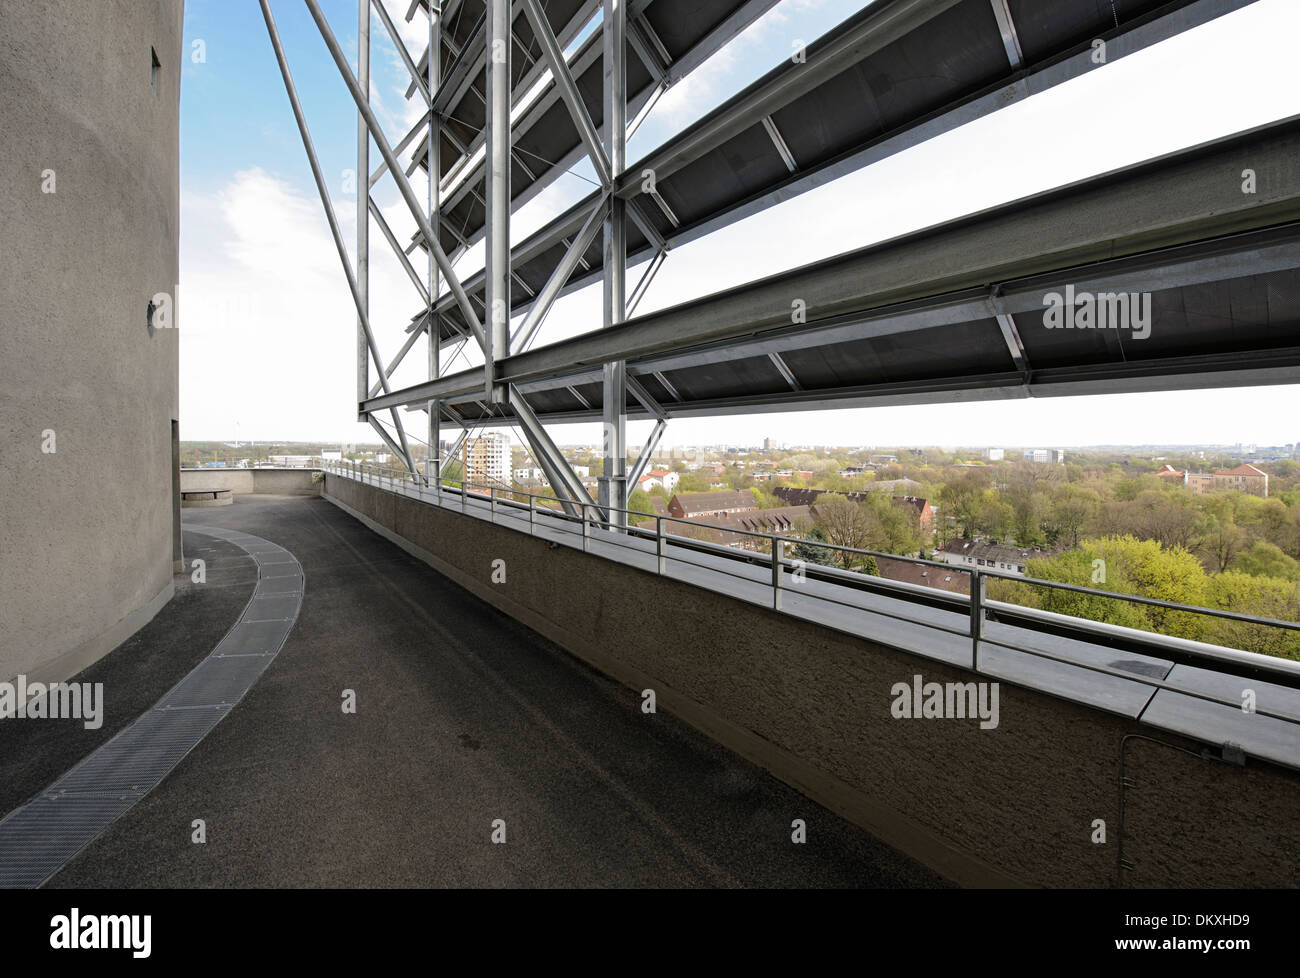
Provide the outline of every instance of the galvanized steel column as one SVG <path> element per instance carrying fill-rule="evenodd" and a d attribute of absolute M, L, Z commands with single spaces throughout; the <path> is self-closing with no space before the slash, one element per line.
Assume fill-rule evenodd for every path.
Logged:
<path fill-rule="evenodd" d="M 427 171 L 429 176 L 428 193 L 429 223 L 436 233 L 440 230 L 440 130 L 439 115 L 431 110 L 427 133 L 426 154 Z M 428 250 L 428 292 L 430 299 L 426 329 L 429 343 L 428 359 L 429 379 L 436 380 L 440 373 L 440 328 L 435 310 L 440 288 L 440 278 L 431 246 Z M 427 403 L 428 422 L 426 480 L 435 484 L 441 478 L 442 462 L 440 455 L 440 404 L 436 399 Z M 427 67 L 427 84 L 431 98 L 436 94 L 441 78 L 441 11 L 430 7 L 430 18 Z"/>
<path fill-rule="evenodd" d="M 507 397 L 506 388 L 497 382 L 496 363 L 509 355 L 510 291 L 510 187 L 511 137 L 510 106 L 511 0 L 489 0 L 487 16 L 486 80 L 485 253 L 485 303 L 488 365 L 485 394 L 490 401 L 504 401 Z"/>
<path fill-rule="evenodd" d="M 626 137 L 625 0 L 605 0 L 603 32 L 604 78 L 604 141 L 610 164 L 611 180 L 616 181 L 624 170 Z M 599 492 L 599 505 L 617 510 L 627 509 L 628 493 L 626 478 L 626 382 L 625 361 L 605 363 L 603 370 L 603 430 L 604 460 Z M 610 328 L 625 319 L 626 233 L 626 201 L 612 195 L 604 226 L 604 280 L 603 327 Z M 626 524 L 626 514 L 609 511 L 610 524 L 621 526 Z"/>
<path fill-rule="evenodd" d="M 356 273 L 359 309 L 357 331 L 357 398 L 359 404 L 369 397 L 368 369 L 369 363 L 365 325 L 368 316 L 368 290 L 369 256 L 368 239 L 369 217 L 369 130 L 363 113 L 358 108 L 357 121 L 357 166 L 355 178 L 357 199 L 357 242 Z M 358 81 L 368 101 L 369 96 L 370 0 L 358 0 Z M 366 420 L 366 413 L 359 408 L 358 420 Z M 376 367 L 382 370 L 382 362 Z"/>

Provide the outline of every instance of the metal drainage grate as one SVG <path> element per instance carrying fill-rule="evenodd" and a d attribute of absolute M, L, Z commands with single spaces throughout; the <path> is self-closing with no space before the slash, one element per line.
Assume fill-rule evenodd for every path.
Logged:
<path fill-rule="evenodd" d="M 238 620 L 213 651 L 144 714 L 72 768 L 32 800 L 10 813 L 0 824 L 0 888 L 31 888 L 40 886 L 158 784 L 203 737 L 237 704 L 278 653 L 299 615 L 305 582 L 300 564 L 288 551 L 259 537 L 241 532 L 187 524 L 185 529 L 221 539 L 245 550 L 258 564 L 258 579 L 253 594 Z"/>

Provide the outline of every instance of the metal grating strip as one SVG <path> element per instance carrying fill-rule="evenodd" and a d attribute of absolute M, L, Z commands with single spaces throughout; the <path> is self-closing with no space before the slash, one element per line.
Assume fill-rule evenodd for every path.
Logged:
<path fill-rule="evenodd" d="M 245 550 L 258 565 L 258 578 L 252 595 L 238 620 L 214 650 L 162 698 L 153 707 L 55 781 L 38 796 L 0 820 L 0 888 L 38 888 L 161 781 L 238 702 L 269 665 L 285 642 L 300 611 L 306 581 L 299 563 L 287 550 L 252 534 L 187 524 L 185 529 L 221 539 Z"/>

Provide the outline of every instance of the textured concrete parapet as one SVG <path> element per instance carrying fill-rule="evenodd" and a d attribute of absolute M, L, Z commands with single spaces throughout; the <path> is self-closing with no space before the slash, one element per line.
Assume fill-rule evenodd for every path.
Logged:
<path fill-rule="evenodd" d="M 182 491 L 182 506 L 186 508 L 195 508 L 225 506 L 233 504 L 233 492 L 229 489 L 188 489 Z"/>
<path fill-rule="evenodd" d="M 183 7 L 181 0 L 86 2 L 82 0 L 2 0 L 0 11 L 0 220 L 5 240 L 0 292 L 0 498 L 4 504 L 0 528 L 0 681 L 22 674 L 44 680 L 64 680 L 128 638 L 170 598 L 181 555 L 173 446 L 178 415 L 178 139 Z M 150 323 L 150 306 L 165 313 Z"/>
<path fill-rule="evenodd" d="M 891 711 L 896 683 L 982 683 L 987 677 L 787 616 L 347 479 L 326 475 L 325 496 L 465 587 L 629 687 L 629 709 L 640 709 L 640 690 L 655 689 L 658 704 L 875 835 L 963 885 L 1201 887 L 1300 885 L 1300 776 L 1263 762 L 1238 767 L 1201 758 L 1202 745 L 1170 736 L 1158 736 L 1132 720 L 1002 682 L 997 727 L 983 730 L 977 719 L 900 719 Z M 1124 857 L 1134 868 L 1118 870 L 1121 765 L 1130 785 L 1123 794 Z M 493 560 L 505 560 L 505 583 L 493 583 Z"/>
<path fill-rule="evenodd" d="M 181 469 L 181 492 L 210 489 L 228 490 L 236 495 L 254 493 L 314 496 L 320 496 L 320 485 L 314 478 L 317 470 L 297 468 L 259 468 L 211 469 Z"/>

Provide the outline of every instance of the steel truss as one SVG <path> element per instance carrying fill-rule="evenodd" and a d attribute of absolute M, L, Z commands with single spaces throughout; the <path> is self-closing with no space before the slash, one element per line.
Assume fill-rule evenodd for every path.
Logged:
<path fill-rule="evenodd" d="M 409 23 L 420 8 L 428 16 L 428 47 L 417 62 L 380 0 L 358 1 L 358 53 L 355 74 L 316 0 L 304 1 L 357 107 L 357 173 L 367 180 L 358 190 L 356 261 L 349 259 L 269 3 L 259 1 L 309 162 L 357 312 L 357 419 L 367 421 L 413 474 L 417 471 L 398 409 L 388 408 L 396 438 L 364 405 L 373 396 L 392 393 L 388 380 L 422 335 L 428 339 L 428 381 L 439 380 L 456 356 L 443 358 L 442 316 L 436 306 L 445 284 L 469 330 L 460 332 L 461 343 L 472 337 L 484 355 L 481 404 L 512 416 L 563 505 L 573 513 L 593 507 L 610 526 L 622 523 L 627 506 L 626 377 L 621 361 L 608 365 L 604 413 L 605 461 L 598 506 L 517 389 L 502 380 L 498 367 L 514 352 L 525 351 L 599 232 L 605 242 L 605 326 L 620 324 L 629 312 L 624 293 L 627 203 L 612 194 L 623 169 L 628 131 L 625 56 L 628 39 L 625 0 L 605 0 L 603 133 L 598 131 L 579 93 L 563 47 L 603 4 L 591 0 L 557 33 L 538 0 L 486 0 L 482 18 L 448 66 L 443 66 L 443 7 L 451 11 L 461 4 L 414 0 L 406 14 Z M 512 275 L 510 250 L 511 168 L 521 162 L 512 149 L 511 113 L 524 89 L 540 79 L 544 70 L 564 103 L 603 189 L 513 335 L 510 328 Z M 480 304 L 472 302 L 433 228 L 442 226 L 443 178 L 440 158 L 447 112 L 482 73 L 486 102 L 481 167 L 486 257 Z M 381 358 L 369 315 L 370 228 L 373 221 L 408 276 L 423 305 L 406 329 L 408 338 L 388 364 Z M 429 110 L 393 147 L 382 130 L 369 101 L 372 7 L 411 77 L 407 97 L 418 96 Z M 426 411 L 428 456 L 424 479 L 438 481 L 444 463 L 465 444 L 470 428 L 451 406 L 433 398 L 408 408 Z M 419 229 L 417 241 L 427 249 L 427 266 L 422 277 L 397 240 L 371 193 L 385 176 L 394 180 Z M 512 91 L 512 54 L 518 41 L 512 26 L 521 12 L 542 54 Z M 419 200 L 407 177 L 421 161 L 431 174 L 424 202 Z M 448 418 L 462 429 L 447 459 L 440 456 L 442 423 Z M 664 429 L 663 416 L 633 470 L 639 476 Z M 633 295 L 633 306 L 640 300 L 663 259 L 659 254 Z M 414 146 L 417 158 L 404 169 L 397 155 Z M 643 24 L 635 35 L 640 51 L 653 31 Z M 376 170 L 369 168 L 372 140 L 383 160 Z M 463 153 L 457 173 L 473 150 L 448 137 Z M 460 240 L 457 256 L 472 242 Z M 656 92 L 671 83 L 661 76 Z"/>
<path fill-rule="evenodd" d="M 356 310 L 358 413 L 415 472 L 400 408 L 427 414 L 428 481 L 435 481 L 475 426 L 515 424 L 566 509 L 618 527 L 670 418 L 858 404 L 1126 389 L 1193 383 L 1207 372 L 1195 348 L 1139 365 L 1041 360 L 1042 333 L 1026 334 L 1017 323 L 1042 297 L 1026 285 L 1104 273 L 1110 287 L 1128 275 L 1134 290 L 1221 283 L 1240 260 L 1270 258 L 1283 274 L 1296 268 L 1295 240 L 1221 243 L 1230 232 L 1275 234 L 1297 215 L 1300 183 L 1282 161 L 1298 138 L 1292 126 L 1137 166 L 919 234 L 632 319 L 669 250 L 804 191 L 1094 69 L 1093 45 L 1053 24 L 1105 35 L 1112 58 L 1125 56 L 1248 4 L 1249 0 L 1172 0 L 1147 14 L 1103 16 L 1090 0 L 1051 0 L 1063 17 L 1018 26 L 1009 0 L 877 0 L 628 168 L 626 142 L 662 93 L 772 6 L 777 0 L 699 0 L 698 9 L 657 22 L 655 0 L 412 0 L 405 19 L 428 15 L 427 50 L 416 59 L 380 0 L 359 0 L 355 74 L 315 0 L 304 1 L 357 108 L 357 251 L 349 261 L 269 6 L 259 1 Z M 993 344 L 980 335 L 973 354 L 943 340 L 934 359 L 968 355 L 964 368 L 905 378 L 809 377 L 808 349 L 855 355 L 863 369 L 891 352 L 851 346 L 883 336 L 917 334 L 947 326 L 981 329 L 987 320 Z M 914 48 L 935 49 L 960 69 L 878 109 L 890 125 L 858 130 L 825 108 L 880 74 L 889 75 Z M 383 362 L 368 313 L 371 221 L 409 278 L 420 303 L 397 355 Z M 372 12 L 396 48 L 423 116 L 393 145 L 380 128 L 369 101 Z M 512 249 L 511 213 L 583 158 L 590 161 L 598 184 L 594 192 Z M 543 426 L 543 422 L 601 421 L 605 462 L 594 502 Z M 531 350 L 558 298 L 600 279 L 603 328 Z M 1221 358 L 1214 376 L 1272 382 L 1293 377 L 1297 356 L 1288 348 Z M 394 181 L 419 230 L 403 249 L 370 192 L 384 178 Z M 1128 193 L 1098 242 L 1069 234 L 1077 213 Z M 389 378 L 423 336 L 428 341 L 428 381 L 394 392 Z M 1272 176 L 1266 194 L 1245 199 L 1220 172 L 1241 171 L 1243 159 Z M 1177 202 L 1136 221 L 1169 180 L 1196 191 L 1211 213 Z M 651 437 L 629 465 L 628 416 L 653 422 Z M 453 263 L 483 239 L 484 271 L 463 281 Z M 704 367 L 729 377 L 730 389 L 717 394 L 694 373 Z M 1180 234 L 1154 235 L 1173 208 L 1188 211 Z M 981 249 L 969 249 L 965 224 L 979 219 L 990 227 Z M 484 357 L 482 367 L 453 370 L 471 340 Z M 807 301 L 809 320 L 788 322 L 791 295 Z M 422 201 L 407 178 L 420 166 L 430 175 Z M 440 456 L 443 424 L 459 429 L 452 452 Z M 641 280 L 628 292 L 628 262 L 646 262 Z M 726 173 L 727 160 L 761 161 L 762 165 Z M 1032 237 L 1039 251 L 1023 256 L 1013 246 Z M 1005 349 L 1006 365 L 975 354 Z M 425 269 L 408 257 L 420 246 L 427 250 Z M 983 261 L 1006 238 L 1006 257 Z M 600 36 L 582 37 L 598 14 Z M 826 138 L 824 147 L 811 146 L 810 128 Z M 371 142 L 382 159 L 371 171 Z M 390 412 L 392 431 L 375 415 Z"/>

